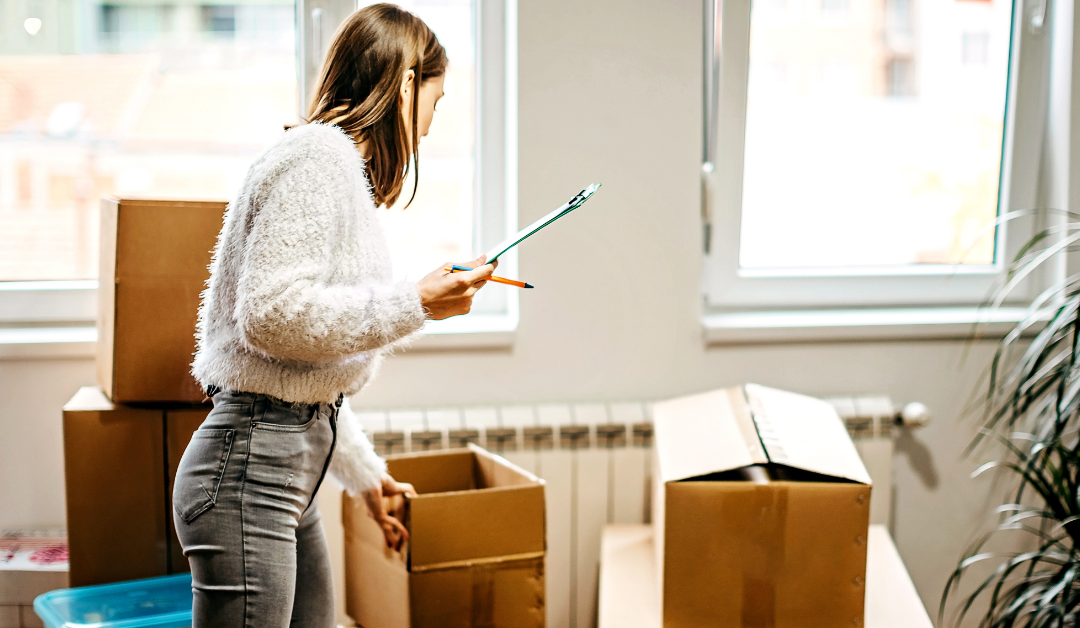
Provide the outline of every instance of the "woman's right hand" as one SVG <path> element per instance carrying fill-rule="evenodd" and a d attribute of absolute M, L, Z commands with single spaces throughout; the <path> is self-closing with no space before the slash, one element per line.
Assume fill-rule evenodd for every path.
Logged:
<path fill-rule="evenodd" d="M 483 256 L 464 265 L 475 270 L 450 273 L 444 269 L 453 265 L 449 262 L 441 266 L 418 282 L 417 287 L 422 305 L 429 319 L 440 320 L 458 315 L 466 314 L 470 311 L 474 294 L 486 283 L 486 279 L 492 275 L 498 263 L 485 264 L 486 256 Z"/>
<path fill-rule="evenodd" d="M 417 493 L 411 484 L 397 482 L 387 474 L 382 477 L 379 484 L 363 492 L 362 496 L 368 508 L 369 514 L 376 522 L 383 531 L 387 547 L 399 552 L 409 537 L 408 532 L 402 521 L 405 496 L 416 497 Z"/>

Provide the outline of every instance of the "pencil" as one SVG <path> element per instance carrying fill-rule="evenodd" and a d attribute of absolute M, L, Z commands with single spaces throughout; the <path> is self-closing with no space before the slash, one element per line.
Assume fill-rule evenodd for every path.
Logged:
<path fill-rule="evenodd" d="M 490 276 L 486 280 L 522 288 L 535 288 L 530 284 L 523 282 L 494 276 Z M 456 265 L 451 266 L 443 269 L 451 273 L 455 272 L 470 271 L 474 269 Z"/>

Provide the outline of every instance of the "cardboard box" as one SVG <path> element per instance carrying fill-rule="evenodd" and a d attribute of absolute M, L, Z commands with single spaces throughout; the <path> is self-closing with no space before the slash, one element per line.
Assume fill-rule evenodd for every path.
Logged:
<path fill-rule="evenodd" d="M 404 501 L 401 515 L 411 539 L 400 552 L 387 548 L 380 528 L 369 515 L 362 499 L 344 498 L 346 612 L 364 628 L 475 627 L 539 628 L 545 625 L 545 498 L 543 481 L 472 444 L 466 449 L 391 456 L 387 460 L 389 471 L 399 481 L 412 483 L 420 496 Z"/>
<path fill-rule="evenodd" d="M 172 530 L 171 487 L 180 455 L 193 432 L 209 412 L 209 406 L 163 407 L 129 406 L 110 402 L 99 387 L 84 387 L 64 406 L 63 421 L 68 536 L 71 586 L 82 586 L 164 575 L 189 570 Z"/>
<path fill-rule="evenodd" d="M 201 402 L 205 395 L 189 372 L 195 348 L 194 336 L 200 296 L 208 279 L 213 247 L 222 225 L 226 202 L 157 201 L 104 198 L 101 207 L 101 229 L 97 372 L 99 382 L 110 399 L 118 403 L 141 402 Z"/>
<path fill-rule="evenodd" d="M 665 628 L 712 627 L 831 628 L 863 624 L 870 479 L 840 418 L 828 403 L 804 396 L 750 384 L 664 402 L 654 406 L 656 475 L 653 517 L 664 623 Z"/>

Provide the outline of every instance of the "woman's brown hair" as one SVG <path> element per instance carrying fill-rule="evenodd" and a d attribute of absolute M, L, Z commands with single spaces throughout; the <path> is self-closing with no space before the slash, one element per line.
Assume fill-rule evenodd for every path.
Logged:
<path fill-rule="evenodd" d="M 415 196 L 419 173 L 417 119 L 420 84 L 444 74 L 448 63 L 445 51 L 434 34 L 421 19 L 393 4 L 375 4 L 356 11 L 342 24 L 329 48 L 320 79 L 312 100 L 308 120 L 336 124 L 358 142 L 367 142 L 366 170 L 376 205 L 392 206 L 399 198 L 410 167 L 414 168 L 414 185 L 409 204 Z M 415 73 L 411 118 L 411 144 L 404 124 L 399 96 L 403 77 L 410 68 Z"/>

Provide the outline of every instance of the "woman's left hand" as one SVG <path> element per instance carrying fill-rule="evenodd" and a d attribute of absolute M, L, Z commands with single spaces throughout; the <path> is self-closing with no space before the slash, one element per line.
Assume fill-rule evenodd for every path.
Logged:
<path fill-rule="evenodd" d="M 388 547 L 399 551 L 408 537 L 408 531 L 398 518 L 388 512 L 384 498 L 392 498 L 396 496 L 411 496 L 415 497 L 417 493 L 411 484 L 397 482 L 388 474 L 383 476 L 380 484 L 366 491 L 362 495 L 370 514 L 381 527 Z"/>

